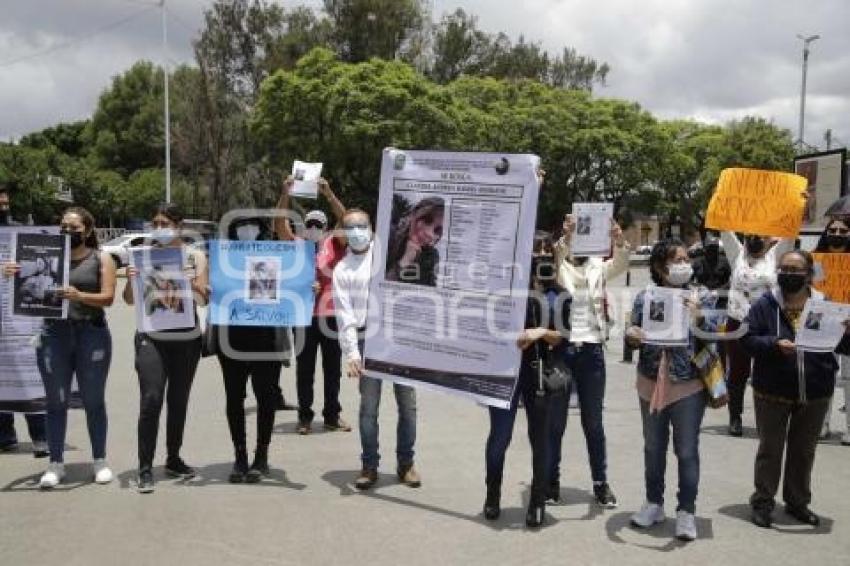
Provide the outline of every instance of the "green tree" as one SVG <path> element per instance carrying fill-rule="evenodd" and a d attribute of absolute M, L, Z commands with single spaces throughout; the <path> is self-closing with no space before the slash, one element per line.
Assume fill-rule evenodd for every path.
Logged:
<path fill-rule="evenodd" d="M 374 57 L 389 60 L 395 59 L 401 55 L 406 41 L 422 29 L 424 21 L 424 13 L 421 0 L 324 0 L 323 4 L 331 25 L 331 41 L 342 60 L 349 62 L 362 62 Z"/>

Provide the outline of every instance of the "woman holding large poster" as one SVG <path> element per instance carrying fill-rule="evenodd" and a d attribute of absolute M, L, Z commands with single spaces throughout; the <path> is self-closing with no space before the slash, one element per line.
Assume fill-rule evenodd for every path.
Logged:
<path fill-rule="evenodd" d="M 567 421 L 557 417 L 567 412 L 566 396 L 568 385 L 566 372 L 560 372 L 564 382 L 557 383 L 554 379 L 544 380 L 544 373 L 552 374 L 552 360 L 562 360 L 569 332 L 571 295 L 556 283 L 556 271 L 551 238 L 548 233 L 537 233 L 534 239 L 531 294 L 528 300 L 525 328 L 516 344 L 523 351 L 518 384 L 508 409 L 489 407 L 490 427 L 485 453 L 487 490 L 483 513 L 486 520 L 496 520 L 500 515 L 501 487 L 506 450 L 510 444 L 519 401 L 522 397 L 528 421 L 528 434 L 532 449 L 532 486 L 526 518 L 526 525 L 533 528 L 543 526 L 546 498 L 559 499 L 558 478 L 551 475 L 559 460 L 562 434 Z"/>
<path fill-rule="evenodd" d="M 61 232 L 70 238 L 70 266 L 68 286 L 57 289 L 58 297 L 69 302 L 67 319 L 46 319 L 37 345 L 37 359 L 47 398 L 47 437 L 50 455 L 50 464 L 38 483 L 42 489 L 49 489 L 58 485 L 65 478 L 64 455 L 68 405 L 72 380 L 76 377 L 86 414 L 94 461 L 93 477 L 100 484 L 110 483 L 114 475 L 106 463 L 107 416 L 105 402 L 105 386 L 111 360 L 112 342 L 103 309 L 113 303 L 116 279 L 115 266 L 110 255 L 99 251 L 93 216 L 86 210 L 75 206 L 65 211 L 60 224 Z M 8 264 L 4 270 L 8 277 L 20 271 L 20 265 Z"/>
<path fill-rule="evenodd" d="M 202 343 L 197 314 L 190 328 L 135 333 L 136 368 L 138 373 L 141 398 L 138 433 L 139 473 L 137 486 L 140 493 L 150 493 L 155 489 L 152 470 L 162 406 L 165 400 L 168 406 L 166 433 L 167 456 L 165 470 L 170 477 L 191 478 L 196 472 L 183 461 L 180 455 L 191 387 L 200 357 Z M 186 264 L 182 268 L 189 280 L 195 305 L 206 304 L 208 296 L 208 272 L 206 255 L 199 250 L 189 248 L 181 237 L 183 214 L 175 204 L 162 204 L 156 209 L 151 222 L 153 230 L 152 239 L 153 247 L 182 249 Z M 127 304 L 135 304 L 134 279 L 139 276 L 139 271 L 132 267 L 127 270 L 128 280 L 122 295 Z M 161 300 L 162 294 L 154 293 L 138 300 Z"/>

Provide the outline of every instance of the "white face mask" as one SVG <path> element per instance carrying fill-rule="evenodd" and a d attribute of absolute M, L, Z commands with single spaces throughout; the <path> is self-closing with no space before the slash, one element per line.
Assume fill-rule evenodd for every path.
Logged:
<path fill-rule="evenodd" d="M 356 252 L 362 252 L 368 249 L 371 239 L 371 230 L 367 228 L 354 228 L 345 230 L 349 247 Z"/>
<path fill-rule="evenodd" d="M 688 284 L 693 276 L 693 269 L 691 265 L 687 263 L 679 263 L 668 265 L 668 272 L 667 279 L 670 285 L 677 287 L 682 287 Z"/>
<path fill-rule="evenodd" d="M 318 243 L 322 239 L 324 235 L 324 231 L 320 228 L 315 227 L 305 228 L 304 235 L 305 239 L 314 242 Z"/>
<path fill-rule="evenodd" d="M 236 227 L 236 235 L 238 240 L 243 241 L 255 241 L 258 237 L 260 233 L 260 227 L 254 224 L 244 224 Z"/>

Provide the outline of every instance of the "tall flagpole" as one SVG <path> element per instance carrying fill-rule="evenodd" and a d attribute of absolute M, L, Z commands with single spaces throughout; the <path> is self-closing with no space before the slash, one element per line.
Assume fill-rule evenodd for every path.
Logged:
<path fill-rule="evenodd" d="M 164 122 L 165 144 L 165 202 L 171 203 L 171 166 L 170 143 L 170 112 L 169 89 L 169 69 L 167 39 L 167 21 L 165 5 L 165 0 L 160 0 L 160 4 L 162 15 L 163 58 L 164 88 Z"/>

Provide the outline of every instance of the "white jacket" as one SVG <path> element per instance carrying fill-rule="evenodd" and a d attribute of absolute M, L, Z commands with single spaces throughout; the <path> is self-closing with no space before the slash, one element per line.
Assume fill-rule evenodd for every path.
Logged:
<path fill-rule="evenodd" d="M 613 258 L 606 260 L 596 257 L 589 258 L 583 266 L 573 265 L 568 242 L 563 237 L 554 244 L 555 260 L 558 267 L 557 278 L 558 283 L 574 296 L 576 290 L 575 271 L 583 272 L 587 280 L 587 286 L 590 299 L 591 314 L 596 323 L 596 329 L 600 343 L 608 340 L 610 328 L 613 323 L 610 311 L 610 303 L 607 297 L 607 281 L 618 276 L 627 271 L 629 265 L 631 248 L 627 241 L 623 246 L 613 248 Z"/>

